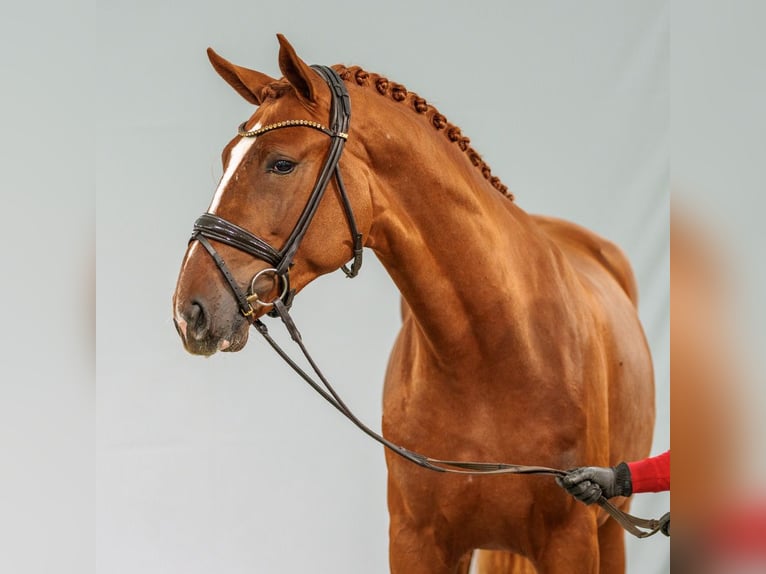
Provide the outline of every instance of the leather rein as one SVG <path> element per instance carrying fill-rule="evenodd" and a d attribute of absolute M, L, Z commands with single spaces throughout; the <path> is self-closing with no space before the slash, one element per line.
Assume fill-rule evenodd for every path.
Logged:
<path fill-rule="evenodd" d="M 331 138 L 328 155 L 309 198 L 293 230 L 282 248 L 278 250 L 254 234 L 212 213 L 205 213 L 197 219 L 189 242 L 199 241 L 211 256 L 234 294 L 243 315 L 285 362 L 324 399 L 367 435 L 399 456 L 421 467 L 435 472 L 468 475 L 534 474 L 561 477 L 568 475 L 567 471 L 546 467 L 499 463 L 454 461 L 431 458 L 393 443 L 369 427 L 356 416 L 337 393 L 309 353 L 289 312 L 294 293 L 290 288 L 289 271 L 298 248 L 311 222 L 331 178 L 335 177 L 352 237 L 353 261 L 350 267 L 342 266 L 344 273 L 350 278 L 357 276 L 362 263 L 362 235 L 358 230 L 338 165 L 347 138 L 350 118 L 350 98 L 341 78 L 331 67 L 314 65 L 313 69 L 327 82 L 332 96 L 330 128 L 309 120 L 290 120 L 268 125 L 254 131 L 246 131 L 244 122 L 237 131 L 241 137 L 255 137 L 274 130 L 295 127 L 305 127 L 323 132 Z M 226 264 L 209 240 L 226 244 L 269 263 L 273 266 L 260 271 L 252 278 L 248 294 L 243 291 Z M 271 336 L 266 325 L 256 317 L 253 305 L 272 308 L 268 314 L 281 319 L 292 339 L 298 346 L 320 382 L 318 382 L 294 361 Z M 657 520 L 638 518 L 622 511 L 602 496 L 597 503 L 635 537 L 644 538 L 661 531 L 669 520 L 669 513 Z M 261 301 L 255 291 L 256 280 L 265 273 L 271 273 L 277 278 L 279 294 L 273 301 Z"/>

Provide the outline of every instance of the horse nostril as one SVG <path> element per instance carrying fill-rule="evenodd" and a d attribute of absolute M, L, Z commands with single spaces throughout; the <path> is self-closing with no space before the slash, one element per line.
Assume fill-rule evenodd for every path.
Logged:
<path fill-rule="evenodd" d="M 187 323 L 190 336 L 198 340 L 202 339 L 208 334 L 209 324 L 208 316 L 201 304 L 197 302 L 192 302 L 187 315 L 188 318 Z"/>

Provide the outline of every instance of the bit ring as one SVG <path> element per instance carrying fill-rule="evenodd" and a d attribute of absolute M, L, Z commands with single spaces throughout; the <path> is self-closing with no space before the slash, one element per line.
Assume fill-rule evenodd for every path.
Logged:
<path fill-rule="evenodd" d="M 263 307 L 272 307 L 276 301 L 280 299 L 283 299 L 287 292 L 289 285 L 288 281 L 285 275 L 278 275 L 276 268 L 266 268 L 255 274 L 250 283 L 250 293 L 252 293 L 245 298 L 250 303 L 255 303 Z M 278 277 L 282 284 L 282 292 L 272 301 L 268 302 L 260 300 L 258 295 L 255 291 L 255 283 L 264 273 L 273 273 Z"/>

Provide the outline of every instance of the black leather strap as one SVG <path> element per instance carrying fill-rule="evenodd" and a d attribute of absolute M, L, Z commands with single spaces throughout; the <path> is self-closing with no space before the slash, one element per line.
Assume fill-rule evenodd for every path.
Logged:
<path fill-rule="evenodd" d="M 280 261 L 281 255 L 267 243 L 243 228 L 228 221 L 214 214 L 206 213 L 198 218 L 194 225 L 192 240 L 203 236 L 229 245 L 276 266 Z"/>
<path fill-rule="evenodd" d="M 199 241 L 212 257 L 230 287 L 240 307 L 241 313 L 247 317 L 251 317 L 254 311 L 243 291 L 239 287 L 236 280 L 226 264 L 204 235 L 200 234 L 191 237 Z"/>

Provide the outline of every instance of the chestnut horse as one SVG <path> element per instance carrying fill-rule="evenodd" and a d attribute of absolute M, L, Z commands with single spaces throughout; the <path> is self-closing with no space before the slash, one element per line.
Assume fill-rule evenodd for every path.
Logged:
<path fill-rule="evenodd" d="M 205 219 L 187 247 L 173 300 L 174 320 L 186 349 L 195 355 L 238 350 L 245 346 L 251 321 L 277 306 L 321 275 L 337 270 L 352 256 L 355 238 L 374 251 L 402 294 L 402 325 L 385 375 L 382 427 L 386 439 L 429 456 L 455 460 L 500 461 L 565 469 L 580 465 L 611 465 L 648 456 L 654 427 L 654 386 L 651 359 L 636 309 L 637 289 L 629 263 L 618 247 L 582 227 L 557 219 L 529 215 L 522 210 L 463 135 L 423 98 L 380 76 L 355 67 L 310 68 L 280 34 L 279 79 L 231 63 L 208 50 L 215 71 L 257 109 L 223 151 L 224 172 Z M 474 549 L 490 550 L 478 562 L 482 571 L 572 574 L 624 572 L 624 533 L 601 509 L 576 502 L 548 477 L 448 475 L 424 469 L 387 450 L 390 568 L 394 574 L 467 572 Z M 329 122 L 337 103 L 327 78 L 335 73 L 353 113 L 346 133 Z M 223 224 L 222 236 L 244 227 L 249 250 L 212 232 Z M 312 190 L 323 177 L 328 191 L 314 205 Z M 332 154 L 338 167 L 325 174 Z M 627 509 L 628 499 L 615 499 L 620 508 Z M 342 157 L 334 145 L 343 138 Z M 306 224 L 306 204 L 314 206 Z"/>

